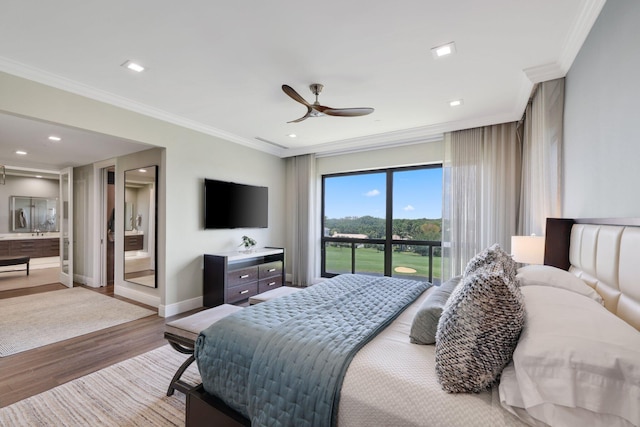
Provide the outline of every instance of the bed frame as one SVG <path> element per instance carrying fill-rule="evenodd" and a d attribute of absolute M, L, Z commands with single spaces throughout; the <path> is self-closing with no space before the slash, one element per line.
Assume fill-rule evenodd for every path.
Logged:
<path fill-rule="evenodd" d="M 545 264 L 554 266 L 570 271 L 591 286 L 602 296 L 607 309 L 640 331 L 640 287 L 637 282 L 640 277 L 640 218 L 576 219 L 555 219 L 551 218 L 547 220 L 545 251 Z"/>
<path fill-rule="evenodd" d="M 544 264 L 570 271 L 575 274 L 598 291 L 605 301 L 605 307 L 621 318 L 640 330 L 640 287 L 635 279 L 640 278 L 640 218 L 581 219 L 547 218 Z M 228 427 L 250 426 L 250 421 L 215 397 L 207 394 L 201 386 L 187 393 L 186 418 L 186 427 L 195 427 L 214 425 Z"/>

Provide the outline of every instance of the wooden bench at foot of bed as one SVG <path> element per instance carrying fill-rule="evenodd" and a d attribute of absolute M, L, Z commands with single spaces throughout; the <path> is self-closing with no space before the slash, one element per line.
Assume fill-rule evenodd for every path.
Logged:
<path fill-rule="evenodd" d="M 194 387 L 180 379 L 185 370 L 191 365 L 195 359 L 193 354 L 195 342 L 200 332 L 221 319 L 237 311 L 242 310 L 242 307 L 228 304 L 223 304 L 171 322 L 166 324 L 164 336 L 175 350 L 181 353 L 190 355 L 177 371 L 172 379 L 167 392 L 167 396 L 171 396 L 176 389 L 186 394 Z"/>
<path fill-rule="evenodd" d="M 0 267 L 9 266 L 15 265 L 26 264 L 26 273 L 28 277 L 29 271 L 30 256 L 0 256 Z M 9 271 L 19 271 L 17 270 L 6 270 Z"/>

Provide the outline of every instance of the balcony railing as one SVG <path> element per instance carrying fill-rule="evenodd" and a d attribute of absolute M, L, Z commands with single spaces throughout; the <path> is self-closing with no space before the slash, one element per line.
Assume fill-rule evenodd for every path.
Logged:
<path fill-rule="evenodd" d="M 440 257 L 441 241 L 382 239 L 371 239 L 323 236 L 321 240 L 321 273 L 323 277 L 332 277 L 339 274 L 348 273 L 358 273 L 409 278 L 437 283 L 441 282 Z M 348 254 L 337 254 L 337 248 L 347 249 Z"/>

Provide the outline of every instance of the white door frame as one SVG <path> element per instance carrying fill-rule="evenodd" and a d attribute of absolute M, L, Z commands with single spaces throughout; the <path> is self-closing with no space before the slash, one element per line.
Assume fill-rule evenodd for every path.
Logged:
<path fill-rule="evenodd" d="M 73 264 L 73 227 L 74 223 L 73 218 L 73 168 L 66 168 L 60 171 L 59 185 L 60 189 L 60 216 L 59 220 L 60 230 L 60 269 L 59 278 L 61 283 L 68 287 L 73 287 L 73 279 L 74 275 Z"/>
<path fill-rule="evenodd" d="M 107 196 L 106 188 L 108 176 L 107 169 L 111 167 L 115 168 L 116 164 L 115 158 L 95 163 L 94 164 L 94 199 L 93 204 L 94 208 L 93 231 L 93 235 L 97 237 L 94 241 L 93 260 L 94 283 L 96 287 L 107 286 L 107 273 L 106 269 L 107 257 L 107 225 L 109 218 L 109 213 L 106 212 Z"/>

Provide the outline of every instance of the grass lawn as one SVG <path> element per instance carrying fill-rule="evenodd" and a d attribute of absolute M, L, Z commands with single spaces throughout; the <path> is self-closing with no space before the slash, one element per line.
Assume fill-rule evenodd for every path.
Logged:
<path fill-rule="evenodd" d="M 394 252 L 392 258 L 392 266 L 394 277 L 404 277 L 428 280 L 429 258 L 412 252 Z M 377 274 L 382 275 L 384 270 L 384 252 L 373 248 L 356 248 L 356 273 Z M 351 273 L 351 247 L 342 247 L 326 246 L 326 271 L 336 273 Z M 433 256 L 433 278 L 441 278 L 441 258 Z M 395 271 L 398 267 L 402 267 L 415 270 L 415 273 L 399 273 Z"/>

